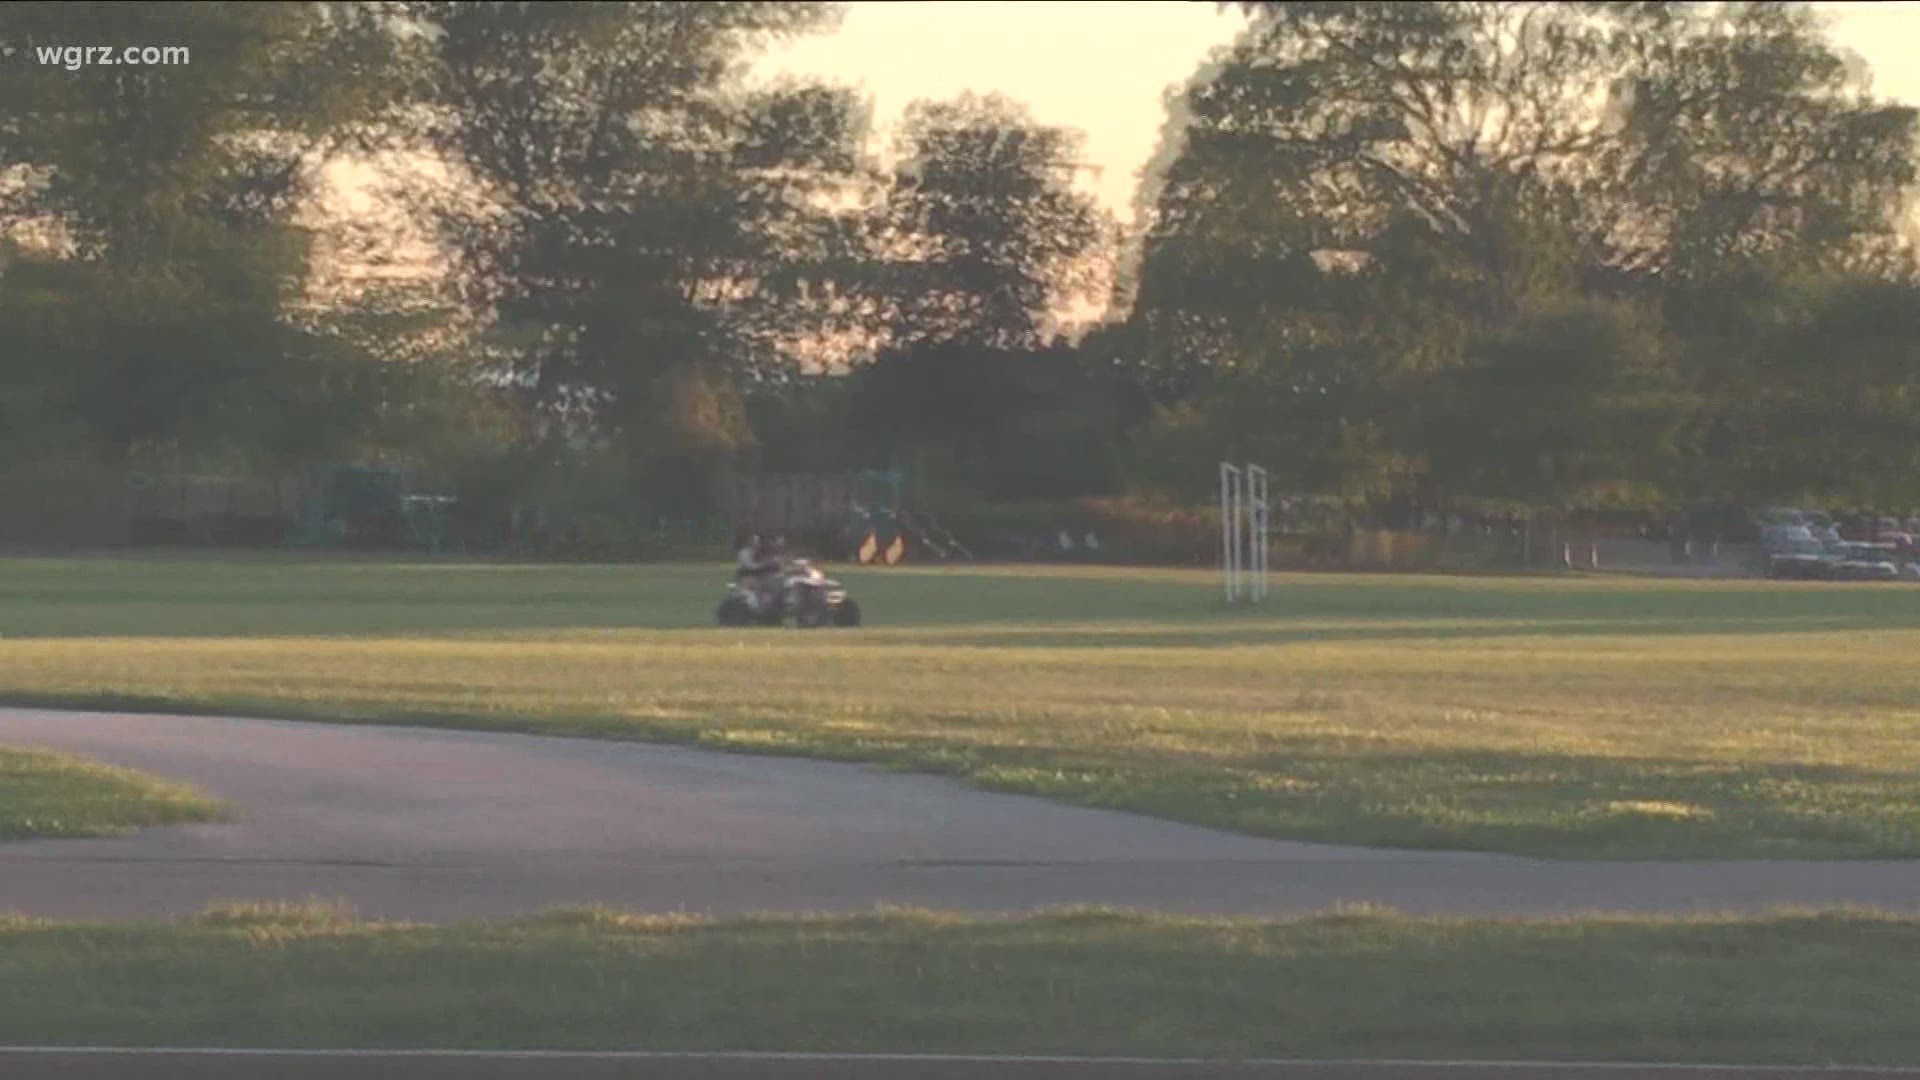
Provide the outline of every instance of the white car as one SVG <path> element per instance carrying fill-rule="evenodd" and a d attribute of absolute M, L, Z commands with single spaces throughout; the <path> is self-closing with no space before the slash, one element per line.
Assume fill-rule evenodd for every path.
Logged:
<path fill-rule="evenodd" d="M 1899 561 L 1894 549 L 1889 545 L 1850 543 L 1843 546 L 1840 559 L 1831 565 L 1829 572 L 1835 580 L 1898 580 L 1901 576 Z"/>

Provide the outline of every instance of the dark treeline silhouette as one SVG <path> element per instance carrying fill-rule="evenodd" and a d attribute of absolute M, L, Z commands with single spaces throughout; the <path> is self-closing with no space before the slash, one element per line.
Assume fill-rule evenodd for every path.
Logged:
<path fill-rule="evenodd" d="M 270 476 L 344 461 L 392 461 L 490 521 L 530 501 L 608 535 L 711 514 L 729 476 L 903 468 L 923 504 L 977 507 L 1120 497 L 1202 506 L 1221 458 L 1264 461 L 1277 490 L 1360 504 L 1508 515 L 1798 502 L 1908 510 L 1920 505 L 1920 282 L 1902 228 L 1915 175 L 1915 110 L 1876 100 L 1803 4 L 1244 3 L 1249 26 L 1178 94 L 1132 227 L 1122 230 L 1077 186 L 1081 138 L 995 96 L 915 103 L 889 146 L 875 147 L 860 95 L 832 84 L 751 82 L 745 66 L 770 43 L 834 29 L 834 5 L 794 3 L 394 3 L 371 4 L 19 3 L 0 7 L 0 446 L 9 474 L 93 467 Z M 378 230 L 417 246 L 419 274 L 343 276 L 363 260 L 320 204 L 326 176 L 343 161 L 385 195 Z M 37 62 L 37 48 L 99 42 L 189 46 L 189 65 L 71 68 Z M 1062 317 L 1106 307 L 1090 327 Z"/>

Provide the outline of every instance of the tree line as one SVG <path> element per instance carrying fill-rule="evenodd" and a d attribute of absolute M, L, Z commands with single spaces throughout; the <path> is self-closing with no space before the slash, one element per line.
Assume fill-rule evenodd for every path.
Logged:
<path fill-rule="evenodd" d="M 0 7 L 0 447 L 13 468 L 59 459 L 264 472 L 367 457 L 412 462 L 477 506 L 566 490 L 584 513 L 700 514 L 728 473 L 907 466 L 933 490 L 999 501 L 1132 493 L 1203 499 L 1219 458 L 1265 461 L 1278 489 L 1383 505 L 1579 510 L 1802 500 L 1902 508 L 1920 505 L 1920 284 L 1905 231 L 1915 173 L 1915 110 L 1876 99 L 1807 6 L 1775 3 L 1246 3 L 1247 29 L 1170 96 L 1163 144 L 1125 229 L 1084 193 L 1082 139 L 997 96 L 918 102 L 880 147 L 859 93 L 837 85 L 749 79 L 749 62 L 772 43 L 833 30 L 837 6 L 805 3 L 402 3 L 27 3 Z M 324 288 L 316 245 L 326 169 L 344 159 L 383 183 L 403 226 L 430 248 L 436 274 Z M 99 41 L 190 45 L 190 66 L 67 69 L 33 63 L 35 47 Z M 1062 312 L 1105 306 L 1091 329 L 1064 324 Z"/>

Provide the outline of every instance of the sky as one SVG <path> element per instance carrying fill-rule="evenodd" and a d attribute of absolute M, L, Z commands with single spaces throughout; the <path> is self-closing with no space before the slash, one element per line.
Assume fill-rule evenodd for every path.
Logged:
<path fill-rule="evenodd" d="M 839 30 L 803 39 L 766 56 L 757 68 L 762 75 L 810 76 L 862 87 L 872 98 L 876 126 L 894 122 L 909 103 L 920 98 L 950 98 L 967 91 L 1000 93 L 1027 106 L 1040 122 L 1077 128 L 1086 134 L 1086 158 L 1101 171 L 1087 180 L 1107 207 L 1126 217 L 1139 168 L 1153 155 L 1166 114 L 1162 92 L 1192 75 L 1210 49 L 1230 42 L 1245 20 L 1210 3 L 1186 3 L 1175 0 L 914 0 L 910 2 L 858 2 L 850 4 Z"/>
<path fill-rule="evenodd" d="M 857 87 L 869 96 L 881 136 L 913 100 L 950 98 L 967 91 L 1001 93 L 1027 106 L 1039 121 L 1079 129 L 1086 137 L 1085 160 L 1099 170 L 1080 179 L 1119 219 L 1129 222 L 1139 171 L 1155 153 L 1167 112 L 1163 95 L 1190 79 L 1213 49 L 1227 45 L 1245 24 L 1245 16 L 1208 1 L 1146 0 L 855 0 L 837 30 L 800 39 L 765 55 L 754 70 L 761 80 L 792 76 L 823 79 Z M 1920 105 L 1920 0 L 1814 4 L 1831 18 L 1834 41 L 1866 62 L 1877 93 Z M 374 198 L 356 177 L 336 176 L 334 211 L 350 216 L 368 213 Z"/>
<path fill-rule="evenodd" d="M 966 91 L 998 92 L 1027 105 L 1038 120 L 1085 132 L 1087 160 L 1101 171 L 1088 181 L 1104 205 L 1127 219 L 1139 171 L 1154 153 L 1166 114 L 1162 94 L 1194 73 L 1211 50 L 1232 40 L 1245 18 L 1214 3 L 1173 0 L 862 0 L 851 4 L 838 31 L 804 39 L 767 55 L 758 67 L 760 74 L 818 77 L 862 87 L 873 101 L 875 122 L 884 129 L 916 98 L 950 98 Z M 1867 62 L 1878 94 L 1920 104 L 1920 2 L 1816 3 L 1833 21 L 1833 40 Z"/>

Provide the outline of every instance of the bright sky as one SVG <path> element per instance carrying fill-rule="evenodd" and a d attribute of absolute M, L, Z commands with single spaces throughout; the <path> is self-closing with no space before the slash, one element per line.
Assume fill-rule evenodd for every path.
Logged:
<path fill-rule="evenodd" d="M 806 39 L 765 58 L 761 71 L 819 77 L 862 87 L 873 99 L 876 124 L 884 129 L 916 98 L 950 98 L 965 91 L 998 92 L 1026 104 L 1040 121 L 1077 128 L 1087 135 L 1087 159 L 1103 170 L 1095 185 L 1103 204 L 1127 217 L 1139 170 L 1154 153 L 1165 116 L 1162 92 L 1190 77 L 1211 49 L 1230 41 L 1245 19 L 1212 3 L 1168 0 L 915 0 L 910 2 L 853 2 L 838 32 Z M 1920 104 L 1920 2 L 1817 3 L 1835 18 L 1834 39 L 1869 63 L 1877 93 Z"/>
<path fill-rule="evenodd" d="M 1229 42 L 1245 20 L 1212 4 L 1156 0 L 920 0 L 852 3 L 837 32 L 806 38 L 765 58 L 762 72 L 810 76 L 862 87 L 873 99 L 875 124 L 884 130 L 916 98 L 951 98 L 967 91 L 998 92 L 1027 106 L 1040 122 L 1077 128 L 1086 134 L 1086 159 L 1103 170 L 1094 184 L 1103 204 L 1126 216 L 1139 168 L 1153 155 L 1166 114 L 1162 91 L 1191 77 L 1210 48 Z"/>
<path fill-rule="evenodd" d="M 1155 153 L 1167 115 L 1163 94 L 1192 77 L 1212 49 L 1229 43 L 1246 20 L 1212 2 L 1151 0 L 860 0 L 851 4 L 837 32 L 805 38 L 764 58 L 757 68 L 762 76 L 796 75 L 853 85 L 869 95 L 881 136 L 913 100 L 950 98 L 967 91 L 998 92 L 1026 105 L 1041 122 L 1077 128 L 1086 135 L 1086 161 L 1101 168 L 1097 178 L 1084 178 L 1108 209 L 1128 220 L 1140 170 Z M 1867 62 L 1877 93 L 1920 105 L 1920 0 L 1900 2 L 1835 2 L 1815 4 L 1832 16 L 1835 41 Z M 371 197 L 345 174 L 336 177 L 340 209 L 363 213 Z"/>

